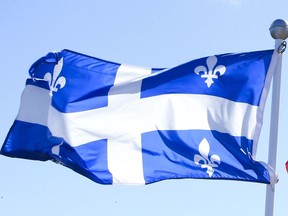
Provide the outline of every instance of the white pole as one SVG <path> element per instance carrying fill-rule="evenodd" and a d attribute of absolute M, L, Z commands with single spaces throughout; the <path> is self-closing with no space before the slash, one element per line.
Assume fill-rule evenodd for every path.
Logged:
<path fill-rule="evenodd" d="M 280 98 L 280 94 L 281 74 L 281 56 L 280 56 L 273 76 L 272 103 L 271 111 L 270 124 L 270 133 L 269 146 L 268 163 L 272 169 L 276 172 L 276 161 L 277 151 L 278 131 L 279 109 Z M 274 205 L 275 185 L 276 182 L 272 181 L 269 185 L 266 186 L 266 197 L 265 216 L 273 216 Z"/>
<path fill-rule="evenodd" d="M 282 53 L 278 53 L 280 54 L 278 61 L 273 77 L 272 99 L 270 123 L 270 135 L 269 144 L 268 163 L 276 173 L 276 161 L 277 151 L 278 131 L 279 113 L 280 95 L 281 79 L 282 57 Z M 270 31 L 271 35 L 275 40 L 275 51 L 278 52 L 278 48 L 280 47 L 282 42 L 288 37 L 288 24 L 283 20 L 275 20 L 270 27 Z M 266 188 L 266 199 L 265 212 L 265 216 L 273 216 L 274 208 L 275 182 L 273 179 L 270 184 Z"/>

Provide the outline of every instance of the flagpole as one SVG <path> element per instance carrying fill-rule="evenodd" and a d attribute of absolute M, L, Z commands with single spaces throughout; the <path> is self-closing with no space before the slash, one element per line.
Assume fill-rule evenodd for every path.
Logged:
<path fill-rule="evenodd" d="M 270 122 L 270 130 L 269 147 L 268 160 L 268 164 L 276 173 L 276 161 L 277 151 L 278 131 L 279 113 L 280 95 L 281 79 L 282 57 L 282 53 L 285 49 L 281 50 L 287 43 L 283 44 L 284 40 L 288 38 L 288 25 L 286 21 L 278 19 L 271 24 L 270 31 L 271 36 L 275 39 L 275 51 L 279 53 L 279 58 L 277 64 L 273 77 L 272 100 Z M 266 186 L 266 199 L 265 212 L 265 216 L 273 216 L 274 206 L 275 185 L 277 182 L 277 178 L 271 179 L 270 184 Z"/>

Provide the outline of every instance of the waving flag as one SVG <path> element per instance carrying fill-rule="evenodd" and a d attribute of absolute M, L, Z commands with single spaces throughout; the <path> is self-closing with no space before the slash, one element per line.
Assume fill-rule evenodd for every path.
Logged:
<path fill-rule="evenodd" d="M 30 70 L 31 78 L 27 80 L 25 89 L 22 95 L 20 108 L 16 119 L 8 134 L 1 151 L 2 155 L 43 161 L 51 160 L 66 166 L 98 183 L 105 184 L 147 184 L 167 179 L 189 178 L 204 179 L 225 179 L 270 183 L 269 171 L 264 164 L 254 159 L 261 126 L 264 106 L 275 64 L 270 64 L 275 57 L 272 50 L 235 54 L 216 55 L 195 60 L 170 69 L 151 69 L 117 64 L 66 50 L 57 53 L 50 53 L 33 64 Z"/>

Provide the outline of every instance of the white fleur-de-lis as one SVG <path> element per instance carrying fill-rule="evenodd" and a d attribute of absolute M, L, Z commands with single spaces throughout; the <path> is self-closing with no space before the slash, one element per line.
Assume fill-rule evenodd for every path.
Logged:
<path fill-rule="evenodd" d="M 214 83 L 213 79 L 218 79 L 218 75 L 223 75 L 226 71 L 226 67 L 222 65 L 217 65 L 219 66 L 215 67 L 218 61 L 216 56 L 209 56 L 206 61 L 208 68 L 204 66 L 197 66 L 194 70 L 194 72 L 198 75 L 200 75 L 201 72 L 201 78 L 206 78 L 205 83 L 206 83 L 208 88 Z"/>
<path fill-rule="evenodd" d="M 204 138 L 199 145 L 199 153 L 202 155 L 195 155 L 194 157 L 194 161 L 197 165 L 201 165 L 201 168 L 206 168 L 207 170 L 206 172 L 209 176 L 210 177 L 213 175 L 214 171 L 213 167 L 219 167 L 217 166 L 221 163 L 220 161 L 220 157 L 217 155 L 213 154 L 213 155 L 209 157 L 210 147 L 210 146 L 207 140 Z"/>
<path fill-rule="evenodd" d="M 60 89 L 64 87 L 66 83 L 66 81 L 65 77 L 61 76 L 59 76 L 63 67 L 63 58 L 61 58 L 55 66 L 53 72 L 53 74 L 49 72 L 44 75 L 44 79 L 48 81 L 50 86 L 50 88 L 52 92 L 56 92 Z"/>

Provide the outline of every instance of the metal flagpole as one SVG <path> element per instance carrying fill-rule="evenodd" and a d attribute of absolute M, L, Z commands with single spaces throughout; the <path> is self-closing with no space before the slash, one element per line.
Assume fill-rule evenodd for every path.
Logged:
<path fill-rule="evenodd" d="M 279 111 L 280 95 L 281 77 L 282 57 L 282 53 L 284 52 L 286 45 L 285 39 L 287 39 L 288 35 L 288 25 L 286 21 L 278 19 L 271 24 L 270 31 L 271 36 L 275 39 L 275 51 L 278 51 L 279 57 L 275 71 L 273 77 L 272 101 L 271 109 L 270 124 L 270 135 L 269 144 L 268 163 L 272 169 L 276 172 L 276 161 L 277 149 L 278 131 Z M 265 212 L 265 216 L 273 216 L 274 205 L 275 185 L 278 181 L 276 179 L 272 179 L 270 184 L 266 188 L 266 199 Z"/>

